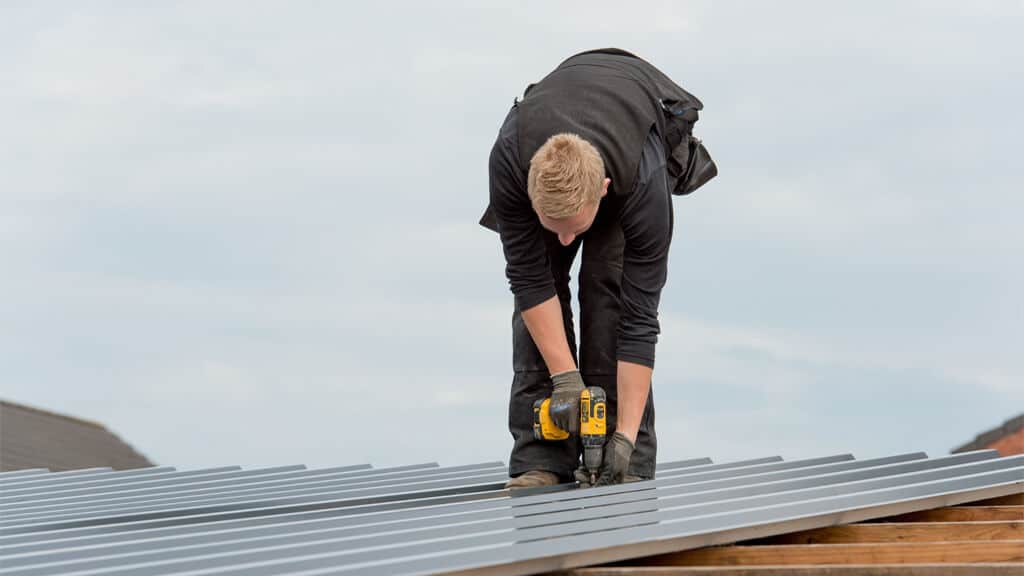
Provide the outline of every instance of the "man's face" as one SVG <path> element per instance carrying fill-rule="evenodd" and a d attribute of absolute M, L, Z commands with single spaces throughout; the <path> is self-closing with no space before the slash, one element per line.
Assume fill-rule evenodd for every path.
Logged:
<path fill-rule="evenodd" d="M 552 219 L 538 212 L 538 217 L 543 227 L 557 235 L 560 243 L 564 246 L 568 246 L 580 235 L 590 228 L 598 212 L 600 201 L 607 193 L 610 179 L 606 178 L 603 183 L 598 201 L 584 207 L 576 214 L 570 217 L 561 219 Z"/>

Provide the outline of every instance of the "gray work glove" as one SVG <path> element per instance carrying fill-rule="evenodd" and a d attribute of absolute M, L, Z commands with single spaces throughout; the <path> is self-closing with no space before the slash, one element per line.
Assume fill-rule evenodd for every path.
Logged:
<path fill-rule="evenodd" d="M 571 434 L 577 433 L 579 426 L 579 416 L 580 398 L 584 385 L 581 374 L 577 369 L 552 375 L 553 391 L 549 407 L 550 417 L 555 426 Z"/>
<path fill-rule="evenodd" d="M 635 446 L 622 432 L 615 432 L 605 444 L 603 460 L 599 475 L 595 486 L 601 486 L 617 484 L 624 482 Z"/>

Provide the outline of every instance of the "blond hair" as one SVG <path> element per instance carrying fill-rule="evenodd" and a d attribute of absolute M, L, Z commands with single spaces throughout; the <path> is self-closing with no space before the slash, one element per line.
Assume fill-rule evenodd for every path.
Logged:
<path fill-rule="evenodd" d="M 539 213 L 552 219 L 562 219 L 574 216 L 586 205 L 599 202 L 605 174 L 603 160 L 594 145 L 574 134 L 562 133 L 550 137 L 536 152 L 531 159 L 528 177 L 528 194 L 534 209 Z"/>

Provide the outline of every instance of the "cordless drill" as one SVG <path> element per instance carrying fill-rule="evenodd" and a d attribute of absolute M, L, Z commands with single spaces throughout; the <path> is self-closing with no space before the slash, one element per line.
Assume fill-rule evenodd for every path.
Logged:
<path fill-rule="evenodd" d="M 595 386 L 585 388 L 581 393 L 580 402 L 580 436 L 583 447 L 583 464 L 591 476 L 591 484 L 595 483 L 597 474 L 602 464 L 606 430 L 606 394 L 602 388 Z M 539 440 L 564 440 L 569 438 L 569 433 L 557 427 L 550 418 L 550 398 L 537 400 L 534 404 L 534 437 Z"/>

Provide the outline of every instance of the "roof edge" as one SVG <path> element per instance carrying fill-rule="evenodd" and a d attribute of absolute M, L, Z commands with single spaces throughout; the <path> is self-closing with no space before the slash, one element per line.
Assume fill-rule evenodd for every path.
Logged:
<path fill-rule="evenodd" d="M 82 424 L 94 427 L 107 432 L 111 432 L 105 426 L 98 422 L 64 414 L 7 400 L 0 399 L 0 407 L 7 407 L 36 413 L 41 415 L 69 420 Z"/>

